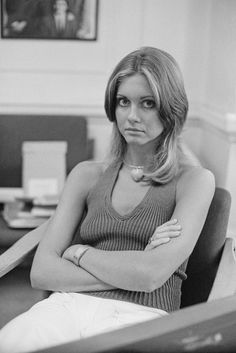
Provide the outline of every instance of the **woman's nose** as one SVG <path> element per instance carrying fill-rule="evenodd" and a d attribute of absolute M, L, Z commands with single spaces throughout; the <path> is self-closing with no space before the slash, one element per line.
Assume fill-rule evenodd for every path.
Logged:
<path fill-rule="evenodd" d="M 135 105 L 131 105 L 130 108 L 128 116 L 128 120 L 131 121 L 140 121 L 138 110 L 136 106 Z"/>

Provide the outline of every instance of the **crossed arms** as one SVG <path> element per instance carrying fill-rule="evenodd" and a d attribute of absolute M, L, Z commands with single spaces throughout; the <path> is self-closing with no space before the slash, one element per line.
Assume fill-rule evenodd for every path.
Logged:
<path fill-rule="evenodd" d="M 81 244 L 70 246 L 77 225 L 82 216 L 86 198 L 89 190 L 101 173 L 99 169 L 86 162 L 77 166 L 70 175 L 67 182 L 55 215 L 43 228 L 44 236 L 35 255 L 31 272 L 31 280 L 33 287 L 55 291 L 72 291 L 76 292 L 102 290 L 120 288 L 129 290 L 150 292 L 161 286 L 184 261 L 191 254 L 203 226 L 215 189 L 214 178 L 210 172 L 201 168 L 195 168 L 187 172 L 178 182 L 176 201 L 176 206 L 170 222 L 158 228 L 152 237 L 153 241 L 147 245 L 145 251 L 104 251 L 91 248 L 85 253 L 81 259 L 79 267 L 73 263 L 73 254 Z M 181 224 L 181 232 L 177 234 L 178 228 Z M 177 224 L 172 220 L 178 219 Z"/>

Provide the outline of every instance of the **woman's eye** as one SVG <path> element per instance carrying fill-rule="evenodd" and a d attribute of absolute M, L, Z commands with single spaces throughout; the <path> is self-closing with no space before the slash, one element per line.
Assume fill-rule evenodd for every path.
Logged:
<path fill-rule="evenodd" d="M 117 101 L 118 105 L 122 107 L 127 107 L 129 103 L 129 100 L 125 98 L 118 98 Z"/>
<path fill-rule="evenodd" d="M 144 100 L 142 103 L 143 107 L 147 109 L 151 109 L 155 107 L 155 102 L 152 100 Z"/>

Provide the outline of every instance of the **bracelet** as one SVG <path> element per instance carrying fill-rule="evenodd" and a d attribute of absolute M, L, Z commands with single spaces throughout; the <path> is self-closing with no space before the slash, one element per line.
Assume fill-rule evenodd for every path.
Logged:
<path fill-rule="evenodd" d="M 80 266 L 80 261 L 82 257 L 85 253 L 86 252 L 90 249 L 90 246 L 82 246 L 80 247 L 76 250 L 74 256 L 73 255 L 74 262 L 73 260 L 74 264 L 76 264 L 78 266 Z"/>

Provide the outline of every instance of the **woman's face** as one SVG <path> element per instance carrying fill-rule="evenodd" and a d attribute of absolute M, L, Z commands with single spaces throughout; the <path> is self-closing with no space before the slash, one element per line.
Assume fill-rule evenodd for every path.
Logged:
<path fill-rule="evenodd" d="M 117 92 L 116 115 L 117 125 L 120 132 L 123 136 L 128 144 L 144 145 L 150 143 L 156 144 L 156 140 L 163 130 L 163 126 L 159 118 L 158 111 L 155 102 L 154 96 L 148 82 L 144 76 L 140 74 L 135 74 L 124 79 L 120 85 Z"/>

